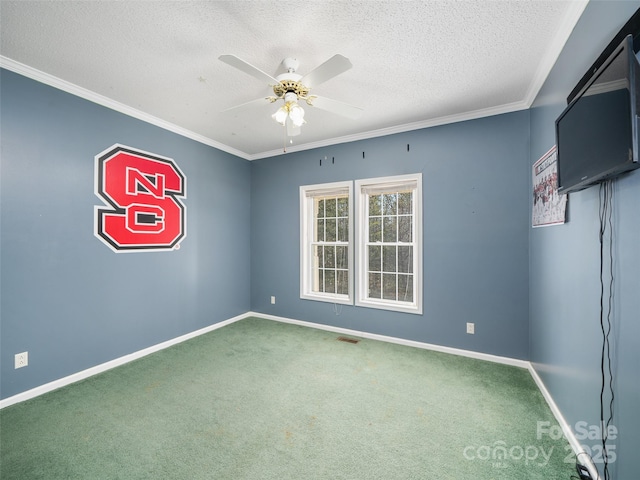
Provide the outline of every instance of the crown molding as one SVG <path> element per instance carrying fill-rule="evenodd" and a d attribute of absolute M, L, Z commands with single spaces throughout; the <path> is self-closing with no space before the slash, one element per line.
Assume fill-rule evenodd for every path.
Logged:
<path fill-rule="evenodd" d="M 523 110 L 529 108 L 531 104 L 528 100 L 457 114 L 445 116 L 379 129 L 288 147 L 286 152 L 280 149 L 251 154 L 244 152 L 151 115 L 79 86 L 6 57 L 0 55 L 0 67 L 4 68 L 32 79 L 108 108 L 159 127 L 185 137 L 249 161 L 272 157 L 329 146 L 396 134 L 416 130 L 465 121 Z"/>
<path fill-rule="evenodd" d="M 6 57 L 0 55 L 0 67 L 11 71 L 79 97 L 137 119 L 164 129 L 247 160 L 249 159 L 246 153 L 223 144 L 179 126 L 166 121 L 94 92 Z"/>

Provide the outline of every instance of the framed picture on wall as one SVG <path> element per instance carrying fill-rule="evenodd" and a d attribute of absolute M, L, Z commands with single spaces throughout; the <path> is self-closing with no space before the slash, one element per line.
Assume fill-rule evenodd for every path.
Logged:
<path fill-rule="evenodd" d="M 534 163 L 532 175 L 533 185 L 532 227 L 538 227 L 565 224 L 566 212 L 567 195 L 559 195 L 557 191 L 557 159 L 556 146 L 554 145 L 550 150 Z"/>

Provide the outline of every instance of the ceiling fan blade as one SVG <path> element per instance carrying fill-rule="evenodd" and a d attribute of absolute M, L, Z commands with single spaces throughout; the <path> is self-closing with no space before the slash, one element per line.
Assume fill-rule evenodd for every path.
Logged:
<path fill-rule="evenodd" d="M 227 108 L 228 109 L 221 110 L 221 112 L 227 112 L 232 110 L 246 108 L 254 106 L 265 105 L 269 104 L 270 103 L 266 96 L 264 97 L 247 102 Z"/>
<path fill-rule="evenodd" d="M 320 65 L 303 77 L 299 82 L 310 88 L 316 86 L 352 68 L 352 65 L 349 59 L 339 54 L 336 54 L 324 63 Z"/>
<path fill-rule="evenodd" d="M 360 117 L 364 110 L 361 108 L 339 101 L 323 97 L 313 96 L 311 106 L 334 113 L 354 120 Z"/>
<path fill-rule="evenodd" d="M 279 84 L 279 81 L 270 75 L 234 55 L 227 54 L 219 56 L 219 60 L 244 72 L 270 85 L 275 85 Z"/>

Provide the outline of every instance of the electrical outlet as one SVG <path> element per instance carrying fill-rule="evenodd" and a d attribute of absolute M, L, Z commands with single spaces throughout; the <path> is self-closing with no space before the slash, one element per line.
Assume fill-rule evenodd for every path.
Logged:
<path fill-rule="evenodd" d="M 475 324 L 473 323 L 467 323 L 466 326 L 466 333 L 469 334 L 474 334 L 475 332 Z"/>
<path fill-rule="evenodd" d="M 275 304 L 276 302 L 276 298 L 275 296 L 271 296 L 271 304 Z"/>
<path fill-rule="evenodd" d="M 23 353 L 16 354 L 15 357 L 15 369 L 21 368 L 27 366 L 28 364 L 28 352 L 21 352 Z"/>

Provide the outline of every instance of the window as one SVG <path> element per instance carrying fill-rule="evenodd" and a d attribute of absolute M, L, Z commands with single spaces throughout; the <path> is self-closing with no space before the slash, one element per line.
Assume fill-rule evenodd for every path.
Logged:
<path fill-rule="evenodd" d="M 300 294 L 301 298 L 347 304 L 353 304 L 353 293 L 352 216 L 352 182 L 340 182 L 327 184 L 300 187 L 301 237 L 301 271 Z"/>
<path fill-rule="evenodd" d="M 420 314 L 422 313 L 422 221 L 421 174 L 417 174 L 355 181 L 356 213 L 358 224 L 358 234 L 357 305 Z"/>
<path fill-rule="evenodd" d="M 353 305 L 355 289 L 355 304 L 359 306 L 422 314 L 422 174 L 415 174 L 355 181 L 355 199 L 353 195 L 352 182 L 340 182 L 300 187 L 301 256 L 300 298 Z M 354 225 L 357 233 L 355 241 L 353 235 Z"/>

